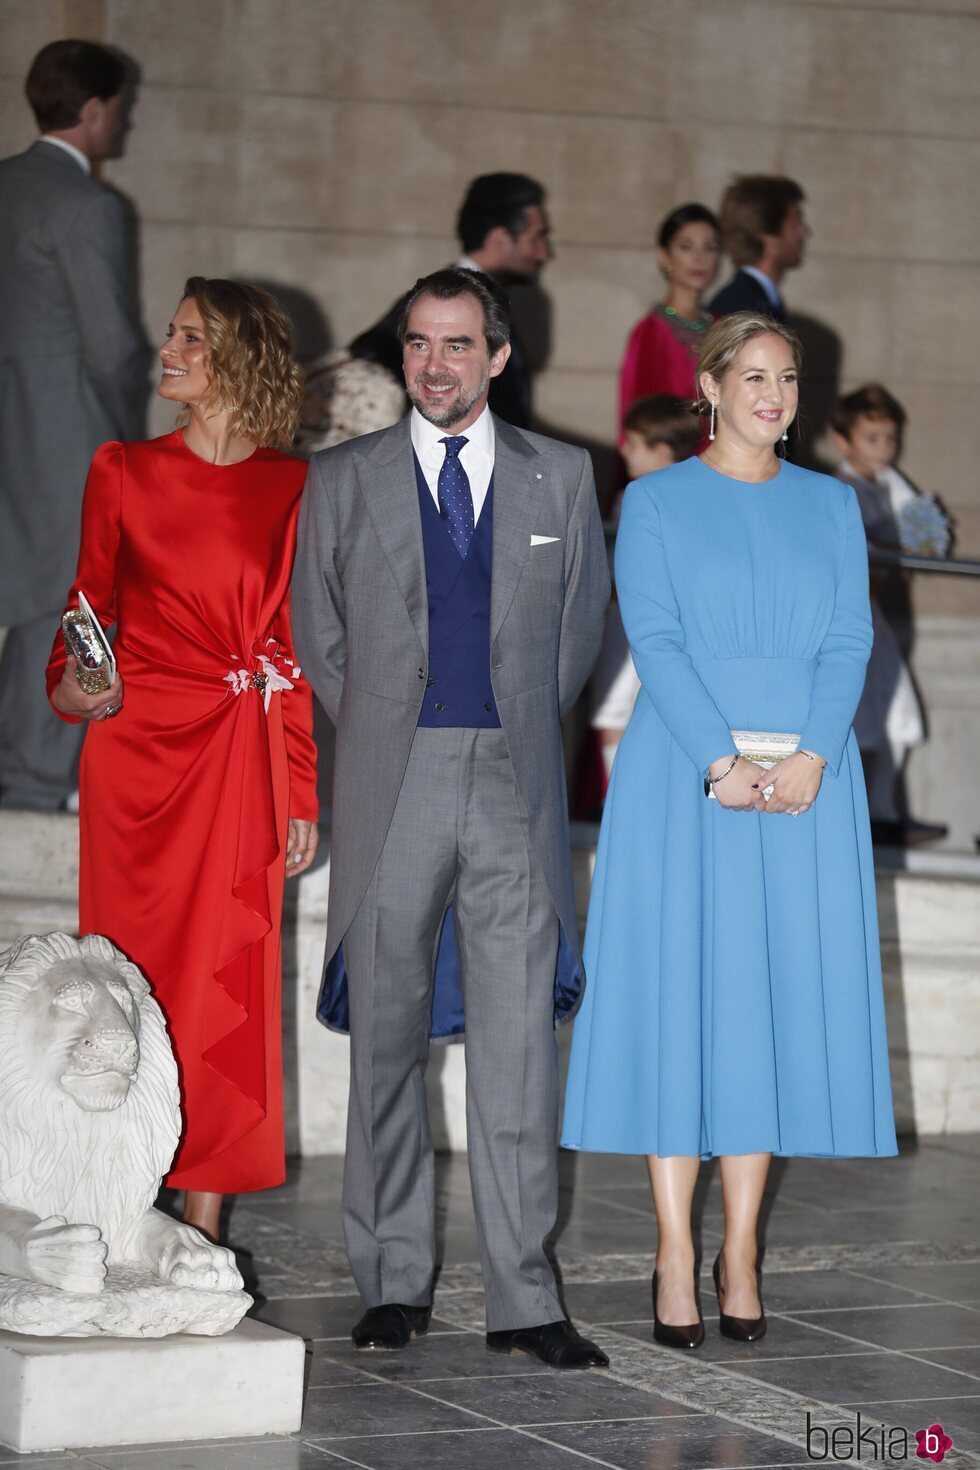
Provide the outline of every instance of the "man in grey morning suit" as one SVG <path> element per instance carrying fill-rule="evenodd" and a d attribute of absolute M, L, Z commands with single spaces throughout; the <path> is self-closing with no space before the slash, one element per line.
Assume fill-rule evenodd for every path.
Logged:
<path fill-rule="evenodd" d="M 93 43 L 67 40 L 50 43 L 37 55 L 27 79 L 27 93 L 43 135 L 23 154 L 0 162 L 0 516 L 0 626 L 9 629 L 0 662 L 0 803 L 5 807 L 58 808 L 70 792 L 82 728 L 57 719 L 47 701 L 44 673 L 62 607 L 75 572 L 83 485 L 92 455 L 105 440 L 140 438 L 149 356 L 138 324 L 125 209 L 121 198 L 89 177 L 91 162 L 110 156 L 120 127 L 127 67 L 117 54 Z"/>
<path fill-rule="evenodd" d="M 422 279 L 405 299 L 401 319 L 405 378 L 415 408 L 399 425 L 314 455 L 303 502 L 292 601 L 297 656 L 338 732 L 323 1018 L 352 1031 L 352 1070 L 343 1211 L 349 1259 L 367 1311 L 353 1331 L 354 1346 L 399 1348 L 428 1327 L 435 1261 L 432 1152 L 423 1080 L 431 1031 L 459 1031 L 461 1008 L 445 983 L 446 930 L 454 931 L 466 1010 L 469 1160 L 486 1296 L 488 1349 L 530 1351 L 554 1368 L 603 1366 L 606 1357 L 565 1321 L 543 1243 L 554 1225 L 557 1200 L 557 1064 L 554 1011 L 572 1008 L 567 960 L 580 979 L 559 725 L 595 661 L 610 586 L 590 463 L 584 451 L 508 426 L 486 409 L 489 383 L 508 359 L 509 309 L 503 292 L 483 274 L 452 268 Z"/>

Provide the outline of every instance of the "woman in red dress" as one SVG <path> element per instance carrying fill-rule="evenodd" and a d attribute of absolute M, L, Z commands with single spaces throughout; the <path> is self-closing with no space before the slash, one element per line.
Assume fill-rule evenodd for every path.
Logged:
<path fill-rule="evenodd" d="M 657 261 L 669 287 L 665 299 L 636 324 L 629 337 L 620 372 L 619 425 L 620 443 L 625 415 L 632 403 L 645 396 L 669 394 L 695 400 L 695 368 L 705 331 L 714 319 L 700 307 L 701 298 L 717 272 L 720 247 L 720 226 L 712 211 L 699 204 L 688 204 L 675 209 L 661 224 L 658 239 Z"/>
<path fill-rule="evenodd" d="M 186 1192 L 184 1219 L 217 1238 L 222 1195 L 271 1187 L 284 1179 L 280 1009 L 282 880 L 309 867 L 317 844 L 317 808 L 311 691 L 294 663 L 287 599 L 305 464 L 271 447 L 290 440 L 299 403 L 300 377 L 291 356 L 287 322 L 269 293 L 237 283 L 191 278 L 162 347 L 159 395 L 184 406 L 183 427 L 150 442 L 106 443 L 94 456 L 85 491 L 78 572 L 67 606 L 82 589 L 105 627 L 116 624 L 117 680 L 103 695 L 84 695 L 58 636 L 48 670 L 50 701 L 63 719 L 91 721 L 82 755 L 80 790 L 80 930 L 105 934 L 144 970 L 166 1015 L 180 1070 L 185 1129 L 167 1184 Z"/>

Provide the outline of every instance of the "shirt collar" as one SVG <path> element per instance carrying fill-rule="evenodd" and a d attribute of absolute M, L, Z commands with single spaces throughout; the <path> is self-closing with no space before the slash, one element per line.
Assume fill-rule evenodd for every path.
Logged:
<path fill-rule="evenodd" d="M 456 263 L 456 268 L 468 269 L 479 274 L 487 274 L 484 268 L 468 255 L 464 254 Z"/>
<path fill-rule="evenodd" d="M 782 305 L 782 298 L 777 286 L 773 280 L 759 269 L 751 265 L 741 266 L 743 272 L 750 275 L 763 289 L 772 305 L 778 308 Z"/>
<path fill-rule="evenodd" d="M 844 476 L 851 481 L 856 480 L 860 481 L 865 484 L 873 485 L 879 488 L 884 488 L 882 480 L 877 477 L 871 479 L 856 470 L 849 460 L 845 458 L 840 464 L 840 469 Z"/>
<path fill-rule="evenodd" d="M 54 146 L 66 152 L 82 169 L 87 174 L 91 175 L 91 163 L 89 159 L 82 151 L 72 144 L 61 138 L 50 135 L 42 135 L 41 141 Z"/>
<path fill-rule="evenodd" d="M 441 464 L 445 456 L 445 448 L 441 440 L 460 431 L 468 441 L 467 447 L 472 449 L 492 460 L 494 456 L 494 433 L 492 414 L 486 406 L 478 419 L 465 430 L 443 429 L 431 423 L 413 407 L 410 418 L 410 429 L 413 447 L 420 461 L 424 464 L 427 459 Z"/>

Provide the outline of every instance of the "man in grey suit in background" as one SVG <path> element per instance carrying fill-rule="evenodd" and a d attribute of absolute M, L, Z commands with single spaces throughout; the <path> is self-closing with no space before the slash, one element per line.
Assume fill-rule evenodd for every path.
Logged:
<path fill-rule="evenodd" d="M 31 68 L 25 89 L 43 136 L 25 153 L 0 162 L 0 516 L 0 626 L 9 629 L 0 659 L 0 804 L 5 808 L 58 809 L 71 791 L 81 727 L 64 724 L 50 710 L 45 691 L 44 669 L 76 565 L 82 493 L 90 459 L 103 441 L 141 437 L 148 355 L 138 319 L 126 209 L 120 197 L 90 178 L 91 163 L 112 155 L 121 127 L 127 80 L 127 65 L 116 53 L 88 41 L 62 40 L 42 48 Z"/>
<path fill-rule="evenodd" d="M 488 389 L 509 353 L 509 307 L 501 288 L 481 273 L 453 267 L 420 280 L 403 301 L 399 327 L 412 414 L 393 427 L 322 452 L 312 458 L 301 517 L 292 602 L 296 646 L 305 673 L 337 729 L 326 975 L 320 1017 L 351 1032 L 352 1069 L 343 1209 L 348 1256 L 366 1311 L 352 1333 L 357 1348 L 400 1348 L 428 1329 L 435 1263 L 433 1160 L 424 1085 L 430 1030 L 459 1031 L 461 1004 L 435 976 L 447 908 L 451 908 L 466 1015 L 469 1161 L 486 1297 L 487 1347 L 500 1353 L 522 1348 L 556 1369 L 605 1366 L 607 1359 L 565 1320 L 545 1245 L 556 1218 L 558 1078 L 554 1015 L 572 1010 L 580 980 L 560 725 L 596 660 L 609 588 L 607 560 L 589 459 L 584 451 L 510 426 L 489 413 Z"/>

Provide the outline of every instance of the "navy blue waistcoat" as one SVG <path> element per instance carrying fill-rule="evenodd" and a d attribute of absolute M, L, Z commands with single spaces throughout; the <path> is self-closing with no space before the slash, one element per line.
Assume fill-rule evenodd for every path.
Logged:
<path fill-rule="evenodd" d="M 490 623 L 492 547 L 493 479 L 491 483 L 465 559 L 461 559 L 435 504 L 416 456 L 415 463 L 425 560 L 429 625 L 429 675 L 418 724 L 425 727 L 500 727 L 492 686 L 490 668 Z"/>

